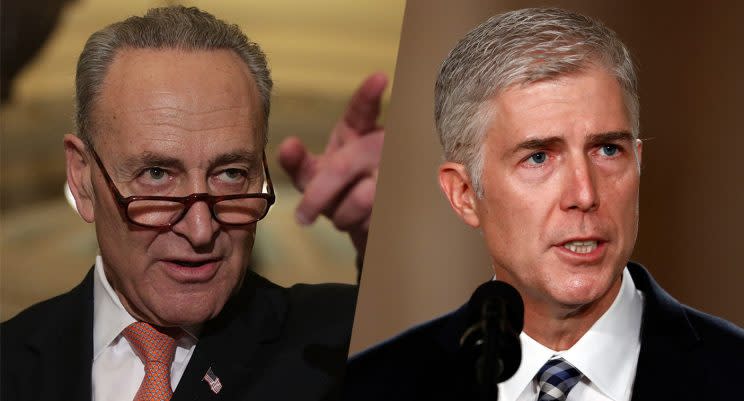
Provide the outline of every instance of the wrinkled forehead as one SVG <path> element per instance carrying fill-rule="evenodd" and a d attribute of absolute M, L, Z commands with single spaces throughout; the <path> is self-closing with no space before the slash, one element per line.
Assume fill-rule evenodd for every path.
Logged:
<path fill-rule="evenodd" d="M 206 141 L 238 141 L 248 142 L 249 146 L 262 149 L 263 135 L 261 131 L 263 115 L 255 81 L 247 66 L 235 53 L 229 50 L 189 51 L 170 49 L 125 49 L 118 52 L 105 77 L 93 115 L 95 121 L 96 141 L 113 142 L 115 146 L 125 146 L 130 143 L 149 140 L 193 142 L 195 146 L 203 146 Z"/>
<path fill-rule="evenodd" d="M 558 112 L 562 109 L 572 110 L 577 114 L 585 114 L 592 115 L 601 111 L 614 113 L 631 124 L 632 117 L 629 103 L 628 95 L 621 83 L 610 69 L 600 63 L 588 63 L 572 71 L 530 80 L 526 79 L 511 83 L 507 86 L 496 90 L 479 104 L 478 114 L 482 117 L 493 117 L 493 109 L 495 104 L 499 104 L 501 109 L 517 110 L 529 112 L 542 106 L 545 110 L 537 116 Z"/>

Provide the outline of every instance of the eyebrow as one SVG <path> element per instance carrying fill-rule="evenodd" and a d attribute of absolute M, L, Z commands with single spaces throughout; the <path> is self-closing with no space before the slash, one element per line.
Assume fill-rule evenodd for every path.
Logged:
<path fill-rule="evenodd" d="M 565 142 L 564 138 L 559 136 L 553 136 L 551 137 L 530 139 L 519 143 L 515 145 L 510 153 L 513 154 L 517 153 L 523 150 L 541 150 L 550 148 Z M 599 133 L 589 135 L 587 143 L 591 146 L 594 146 L 609 142 L 626 141 L 631 142 L 633 138 L 632 134 L 627 131 L 611 131 L 607 132 Z"/>
<path fill-rule="evenodd" d="M 259 166 L 261 163 L 261 158 L 256 152 L 248 150 L 242 150 L 240 151 L 232 152 L 220 155 L 210 160 L 209 165 L 214 166 L 240 162 L 244 163 L 252 167 Z"/>
<path fill-rule="evenodd" d="M 149 151 L 146 151 L 137 155 L 126 158 L 122 163 L 122 169 L 129 171 L 134 170 L 143 166 L 151 166 L 168 167 L 185 170 L 185 165 L 181 159 Z M 215 166 L 238 162 L 242 162 L 252 167 L 260 165 L 261 158 L 255 152 L 248 150 L 240 150 L 219 155 L 209 160 L 208 164 L 211 168 Z"/>
<path fill-rule="evenodd" d="M 127 157 L 122 163 L 123 170 L 133 170 L 145 166 L 174 167 L 181 169 L 185 167 L 182 161 L 176 158 L 149 151 L 145 151 L 145 152 L 132 156 Z"/>
<path fill-rule="evenodd" d="M 590 135 L 588 142 L 590 145 L 594 146 L 607 143 L 614 142 L 624 141 L 631 142 L 633 141 L 633 136 L 630 132 L 626 131 L 612 131 L 608 132 Z"/>
<path fill-rule="evenodd" d="M 523 150 L 539 150 L 549 148 L 554 146 L 565 141 L 562 137 L 554 136 L 552 137 L 531 139 L 521 142 L 514 146 L 512 150 L 511 154 L 517 153 Z"/>

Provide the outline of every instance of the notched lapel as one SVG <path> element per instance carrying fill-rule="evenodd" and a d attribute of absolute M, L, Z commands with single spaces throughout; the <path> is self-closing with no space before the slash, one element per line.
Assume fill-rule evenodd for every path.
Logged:
<path fill-rule="evenodd" d="M 91 375 L 93 352 L 93 278 L 91 269 L 81 284 L 60 298 L 59 313 L 50 313 L 48 317 L 29 338 L 26 345 L 38 359 L 38 365 L 28 377 L 34 377 L 34 382 L 27 390 L 31 392 L 38 390 L 39 400 L 91 400 L 92 386 Z"/>
<path fill-rule="evenodd" d="M 249 272 L 242 289 L 225 307 L 219 316 L 206 324 L 201 334 L 193 355 L 171 401 L 209 401 L 241 399 L 254 384 L 260 373 L 261 366 L 256 361 L 261 353 L 261 348 L 272 342 L 281 334 L 288 308 L 287 301 L 282 288 L 274 285 L 254 274 Z M 210 370 L 219 380 L 222 388 L 218 391 L 213 391 L 204 375 Z"/>
<path fill-rule="evenodd" d="M 681 304 L 659 286 L 642 266 L 630 263 L 629 267 L 635 286 L 644 293 L 644 308 L 641 331 L 641 347 L 633 390 L 632 401 L 653 400 L 706 399 L 703 394 L 693 395 L 701 390 L 695 385 L 704 374 L 704 366 L 698 362 L 695 352 L 699 345 L 699 335 L 689 321 L 686 313 Z"/>

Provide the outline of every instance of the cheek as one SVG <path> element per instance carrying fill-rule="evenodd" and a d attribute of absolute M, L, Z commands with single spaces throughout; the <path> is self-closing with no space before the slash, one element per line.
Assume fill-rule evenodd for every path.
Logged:
<path fill-rule="evenodd" d="M 628 252 L 632 252 L 632 248 L 634 247 L 637 236 L 639 216 L 639 196 L 636 188 L 636 191 L 632 192 L 627 196 L 625 209 L 622 224 L 624 224 L 625 235 L 628 246 L 630 248 Z"/>
<path fill-rule="evenodd" d="M 118 291 L 126 291 L 131 294 L 134 288 L 143 288 L 142 284 L 153 279 L 152 273 L 158 271 L 152 268 L 153 259 L 151 255 L 153 245 L 158 243 L 158 233 L 144 230 L 132 230 L 122 222 L 111 219 L 104 221 L 97 219 L 96 230 L 99 247 L 99 251 L 103 258 L 111 284 Z"/>
<path fill-rule="evenodd" d="M 137 280 L 152 271 L 151 267 L 159 255 L 165 254 L 165 252 L 157 252 L 165 248 L 159 244 L 164 243 L 159 239 L 163 236 L 157 232 L 142 230 L 132 230 L 124 226 L 118 229 L 114 235 L 102 233 L 99 234 L 98 239 L 100 246 L 102 255 L 106 255 L 106 259 L 109 259 L 111 263 L 117 266 L 127 266 L 127 277 L 132 280 Z"/>
<path fill-rule="evenodd" d="M 614 182 L 614 187 L 612 190 L 611 196 L 607 198 L 608 203 L 613 201 L 615 212 L 620 215 L 618 223 L 624 225 L 627 231 L 634 231 L 637 226 L 637 222 L 639 211 L 639 177 L 635 172 L 626 175 Z"/>
<path fill-rule="evenodd" d="M 127 225 L 116 206 L 112 204 L 108 204 L 102 205 L 100 202 L 95 205 L 95 226 L 101 253 L 117 260 L 128 260 L 135 257 L 145 251 L 138 239 L 140 232 L 132 231 Z"/>
<path fill-rule="evenodd" d="M 97 201 L 95 205 L 95 225 L 98 236 L 99 243 L 103 249 L 105 243 L 111 246 L 106 250 L 116 252 L 122 252 L 127 258 L 134 258 L 138 255 L 141 255 L 159 234 L 157 231 L 142 229 L 128 224 L 125 217 L 113 199 L 111 194 L 98 191 L 97 196 Z M 123 253 L 121 249 L 127 249 Z"/>
<path fill-rule="evenodd" d="M 484 210 L 480 217 L 482 222 L 483 233 L 486 239 L 492 257 L 503 259 L 518 259 L 524 256 L 534 254 L 534 250 L 529 249 L 537 245 L 543 234 L 545 217 L 543 211 L 535 200 L 522 198 L 522 195 L 503 196 L 503 191 L 501 196 L 496 199 L 487 200 L 480 210 Z"/>
<path fill-rule="evenodd" d="M 229 235 L 231 243 L 231 253 L 229 257 L 230 264 L 230 268 L 225 270 L 225 274 L 229 276 L 227 285 L 235 292 L 242 282 L 243 278 L 251 263 L 251 258 L 255 237 L 255 227 L 252 231 L 233 232 Z"/>
<path fill-rule="evenodd" d="M 245 266 L 249 263 L 255 239 L 255 225 L 253 227 L 247 230 L 241 230 L 235 229 L 227 231 L 227 238 L 229 242 L 230 252 L 230 259 L 236 264 L 239 269 Z"/>

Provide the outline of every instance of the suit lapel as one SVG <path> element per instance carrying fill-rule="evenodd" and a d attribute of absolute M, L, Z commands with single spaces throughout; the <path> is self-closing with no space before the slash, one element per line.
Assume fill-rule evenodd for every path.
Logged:
<path fill-rule="evenodd" d="M 705 374 L 703 365 L 696 362 L 696 351 L 700 341 L 695 329 L 690 325 L 683 306 L 663 290 L 643 267 L 630 263 L 629 268 L 636 287 L 644 293 L 645 301 L 641 332 L 641 348 L 633 391 L 632 401 L 649 400 L 682 399 L 705 399 L 704 394 L 694 394 L 700 390 L 696 385 Z"/>
<path fill-rule="evenodd" d="M 460 341 L 465 331 L 476 321 L 469 314 L 467 303 L 450 314 L 441 328 L 436 335 L 436 341 L 444 356 L 448 356 L 444 365 L 454 367 L 446 377 L 441 377 L 435 391 L 430 395 L 430 399 L 449 399 L 474 400 L 482 398 L 478 392 L 479 386 L 476 380 L 476 360 L 474 355 L 461 348 Z M 436 368 L 432 362 L 432 367 Z"/>
<path fill-rule="evenodd" d="M 27 345 L 39 359 L 39 369 L 33 372 L 40 396 L 39 400 L 91 400 L 91 379 L 93 338 L 93 278 L 91 269 L 81 284 L 63 296 L 61 308 L 65 313 L 50 317 L 28 340 Z"/>
<path fill-rule="evenodd" d="M 280 336 L 288 306 L 282 289 L 249 272 L 239 294 L 232 298 L 218 317 L 207 323 L 201 333 L 193 355 L 171 401 L 210 401 L 238 399 L 245 395 L 261 374 L 261 364 L 257 362 L 262 359 L 262 350 L 266 343 Z M 222 385 L 220 391 L 213 391 L 205 377 L 209 369 Z"/>

